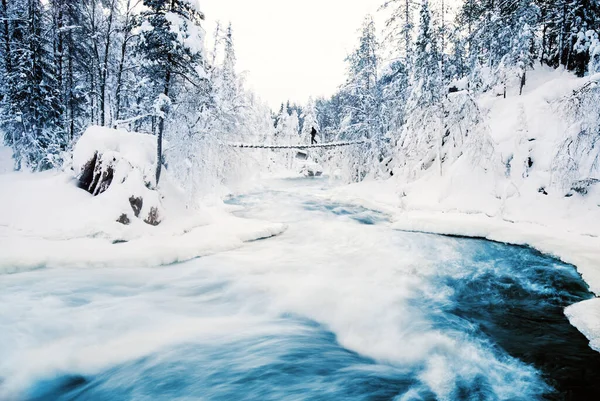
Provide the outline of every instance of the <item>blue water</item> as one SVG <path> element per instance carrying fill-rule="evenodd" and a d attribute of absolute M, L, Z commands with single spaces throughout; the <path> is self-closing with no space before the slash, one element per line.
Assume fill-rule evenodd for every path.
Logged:
<path fill-rule="evenodd" d="M 279 237 L 246 245 L 241 249 L 180 264 L 150 269 L 47 269 L 0 277 L 0 400 L 518 400 L 596 400 L 600 392 L 600 355 L 589 348 L 585 339 L 564 317 L 563 307 L 592 297 L 574 268 L 526 248 L 479 240 L 395 231 L 389 228 L 387 216 L 368 209 L 337 204 L 320 197 L 325 180 L 278 182 L 279 187 L 231 199 L 229 203 L 246 207 L 239 215 L 287 222 L 289 230 Z"/>

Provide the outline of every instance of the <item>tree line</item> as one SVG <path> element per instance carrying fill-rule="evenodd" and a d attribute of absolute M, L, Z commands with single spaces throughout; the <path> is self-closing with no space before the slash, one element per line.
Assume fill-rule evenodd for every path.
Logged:
<path fill-rule="evenodd" d="M 491 144 L 474 97 L 478 93 L 493 91 L 506 98 L 506 85 L 516 86 L 521 94 L 527 83 L 527 74 L 536 64 L 565 69 L 581 76 L 600 72 L 600 43 L 598 37 L 600 18 L 600 5 L 593 0 L 466 0 L 460 5 L 450 7 L 447 1 L 386 0 L 380 8 L 387 17 L 384 39 L 377 38 L 373 17 L 366 16 L 357 47 L 347 58 L 347 80 L 331 98 L 317 100 L 316 107 L 321 131 L 333 132 L 341 139 L 369 138 L 363 146 L 339 155 L 340 162 L 349 161 L 347 178 L 356 181 L 370 175 L 391 175 L 393 166 L 411 166 L 406 173 L 414 176 L 434 165 L 442 172 L 443 162 L 459 157 L 455 149 L 469 149 L 488 155 Z M 383 62 L 382 48 L 391 49 L 392 55 Z"/>
<path fill-rule="evenodd" d="M 211 57 L 203 48 L 205 33 L 201 25 L 204 17 L 195 0 L 0 0 L 0 131 L 4 133 L 4 142 L 13 149 L 16 169 L 42 170 L 60 166 L 72 144 L 88 126 L 125 127 L 136 131 L 156 134 L 158 141 L 158 160 L 162 160 L 164 154 L 183 152 L 185 139 L 196 138 L 225 132 L 233 136 L 248 113 L 244 114 L 254 100 L 243 91 L 241 79 L 235 73 L 235 57 L 231 27 L 218 27 Z M 162 139 L 170 126 L 177 134 L 170 149 L 162 149 Z M 156 181 L 160 178 L 162 162 L 157 164 Z"/>

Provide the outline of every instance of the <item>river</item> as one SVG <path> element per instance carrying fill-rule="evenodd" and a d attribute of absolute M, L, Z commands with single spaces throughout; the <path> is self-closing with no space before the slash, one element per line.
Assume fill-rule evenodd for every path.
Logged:
<path fill-rule="evenodd" d="M 530 249 L 482 240 L 393 231 L 386 215 L 368 209 L 333 203 L 320 196 L 329 187 L 326 178 L 274 180 L 262 189 L 230 199 L 228 203 L 243 207 L 238 215 L 286 223 L 289 229 L 279 236 L 246 244 L 243 248 L 181 263 L 153 268 L 43 269 L 0 277 L 0 400 L 471 400 L 600 400 L 600 354 L 590 349 L 584 336 L 571 326 L 562 311 L 565 306 L 593 297 L 574 268 Z"/>

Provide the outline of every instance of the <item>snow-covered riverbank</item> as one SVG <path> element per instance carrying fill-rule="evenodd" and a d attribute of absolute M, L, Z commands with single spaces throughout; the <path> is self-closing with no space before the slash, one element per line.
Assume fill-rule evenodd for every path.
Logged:
<path fill-rule="evenodd" d="M 75 172 L 66 167 L 63 171 L 49 171 L 38 173 L 0 171 L 0 274 L 30 270 L 43 267 L 132 267 L 164 265 L 239 247 L 245 242 L 280 234 L 286 229 L 283 224 L 234 217 L 231 213 L 232 208 L 217 200 L 188 204 L 182 190 L 177 187 L 166 170 L 157 190 L 149 190 L 140 175 L 147 169 L 152 174 L 155 154 L 154 139 L 150 136 L 92 127 L 79 143 L 74 155 Z M 83 189 L 77 179 L 79 170 L 98 151 L 116 161 L 111 166 L 112 183 L 106 191 L 95 196 Z M 143 220 L 151 211 L 156 206 L 160 225 L 148 224 Z M 3 165 L 9 165 L 10 152 L 1 152 Z M 138 205 L 132 204 L 130 198 L 137 198 Z M 125 221 L 118 222 L 120 216 L 126 216 Z"/>
<path fill-rule="evenodd" d="M 321 199 L 331 184 L 325 179 L 294 179 L 263 181 L 263 187 L 227 200 L 241 218 L 275 221 L 290 227 L 282 235 L 202 258 L 158 268 L 123 268 L 49 269 L 0 276 L 0 399 L 90 400 L 148 398 L 190 398 L 290 401 L 300 397 L 363 401 L 375 399 L 496 399 L 529 400 L 574 393 L 582 400 L 599 386 L 594 374 L 600 367 L 600 355 L 588 348 L 586 339 L 567 322 L 560 307 L 591 297 L 577 273 L 569 266 L 528 249 L 489 242 L 393 230 L 386 214 Z"/>
<path fill-rule="evenodd" d="M 327 196 L 332 200 L 364 206 L 385 212 L 391 216 L 395 228 L 401 230 L 486 238 L 494 241 L 529 246 L 574 265 L 595 294 L 600 296 L 600 181 L 597 175 L 600 170 L 600 143 L 584 133 L 598 118 L 593 112 L 595 105 L 588 99 L 579 99 L 586 90 L 597 86 L 598 76 L 581 79 L 563 72 L 541 68 L 532 72 L 522 97 L 518 95 L 518 87 L 509 87 L 506 98 L 496 96 L 493 90 L 477 99 L 484 116 L 493 151 L 485 161 L 467 148 L 455 161 L 450 158 L 439 168 L 420 169 L 409 165 L 397 169 L 396 174 L 387 180 L 372 180 L 333 189 Z M 574 324 L 590 339 L 593 348 L 600 351 L 600 298 L 567 309 L 566 313 Z M 450 154 L 456 150 L 444 150 Z"/>

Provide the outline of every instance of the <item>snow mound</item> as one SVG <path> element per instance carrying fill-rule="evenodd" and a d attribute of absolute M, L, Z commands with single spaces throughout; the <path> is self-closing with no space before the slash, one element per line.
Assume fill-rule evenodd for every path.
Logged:
<path fill-rule="evenodd" d="M 73 167 L 76 173 L 80 187 L 95 196 L 100 195 L 105 201 L 115 204 L 115 219 L 128 226 L 134 218 L 139 218 L 146 223 L 152 225 L 159 225 L 165 215 L 161 200 L 165 198 L 155 186 L 154 172 L 156 168 L 156 139 L 150 135 L 129 132 L 100 127 L 90 127 L 79 140 L 74 148 L 73 161 Z"/>
<path fill-rule="evenodd" d="M 87 162 L 92 159 L 97 152 L 104 153 L 115 153 L 119 154 L 128 161 L 133 168 L 137 168 L 143 171 L 145 176 L 149 176 L 153 173 L 156 162 L 156 138 L 150 135 L 96 126 L 88 128 L 76 144 L 73 151 L 73 168 L 77 173 L 81 172 Z"/>
<path fill-rule="evenodd" d="M 7 196 L 0 197 L 0 274 L 24 271 L 43 267 L 138 266 L 152 266 L 177 262 L 241 246 L 244 242 L 276 235 L 285 230 L 285 225 L 233 217 L 223 204 L 190 207 L 183 192 L 174 182 L 167 169 L 163 173 L 159 186 L 152 189 L 156 159 L 156 141 L 152 136 L 91 126 L 76 144 L 73 156 L 73 172 L 48 171 L 41 173 L 13 172 L 0 175 L 0 187 Z M 112 177 L 102 191 L 89 191 L 89 187 L 81 188 L 82 173 L 94 158 L 101 176 L 111 170 Z"/>

